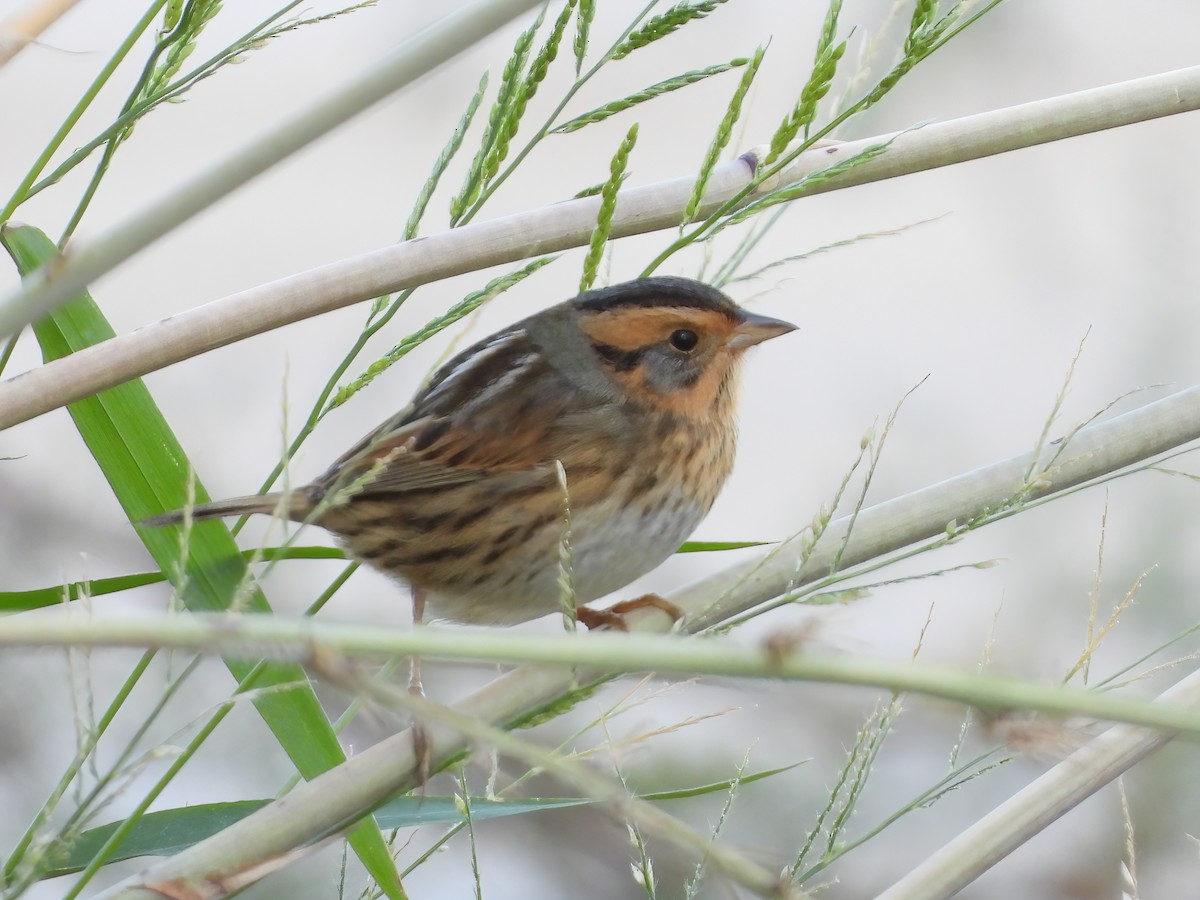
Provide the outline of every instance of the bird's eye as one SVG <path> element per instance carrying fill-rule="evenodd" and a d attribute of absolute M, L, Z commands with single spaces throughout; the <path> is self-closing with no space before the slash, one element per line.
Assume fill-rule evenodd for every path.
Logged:
<path fill-rule="evenodd" d="M 693 350 L 699 342 L 699 338 L 695 331 L 688 329 L 677 329 L 671 333 L 668 340 L 671 346 L 677 350 L 685 353 Z"/>

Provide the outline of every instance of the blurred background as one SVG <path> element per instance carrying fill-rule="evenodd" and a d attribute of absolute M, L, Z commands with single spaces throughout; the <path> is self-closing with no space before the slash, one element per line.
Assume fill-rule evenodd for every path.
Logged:
<path fill-rule="evenodd" d="M 1197 228 L 1199 117 L 1184 115 L 797 202 L 751 256 L 749 268 L 857 236 L 934 220 L 889 237 L 855 242 L 733 287 L 737 300 L 801 324 L 800 334 L 755 353 L 745 378 L 739 467 L 697 540 L 779 540 L 799 530 L 834 493 L 866 433 L 917 383 L 889 437 L 867 502 L 881 501 L 1033 448 L 1084 338 L 1057 434 L 1135 388 L 1118 413 L 1200 381 Z M 971 669 L 988 653 L 990 670 L 1059 681 L 1082 653 L 1103 535 L 1098 601 L 1102 618 L 1146 572 L 1134 604 L 1094 658 L 1096 681 L 1195 623 L 1200 486 L 1151 472 L 1072 496 L 989 527 L 946 549 L 888 569 L 888 579 L 992 559 L 1001 565 L 879 588 L 850 604 L 779 610 L 740 630 L 739 641 L 799 628 L 824 650 L 906 659 L 929 617 L 921 658 Z M 390 243 L 485 68 L 497 78 L 522 23 L 514 24 L 220 202 L 92 286 L 118 334 L 254 285 Z M 773 869 L 789 864 L 820 811 L 864 719 L 886 696 L 860 688 L 706 680 L 639 687 L 636 706 L 609 722 L 613 748 L 595 728 L 577 742 L 606 773 L 616 759 L 632 787 L 647 792 L 729 779 L 746 757 L 749 771 L 807 761 L 739 793 L 720 839 Z M 919 67 L 883 102 L 838 135 L 853 139 L 1194 65 L 1200 6 L 1187 0 L 1131 5 L 1115 0 L 1009 0 Z M 326 93 L 444 12 L 435 5 L 382 0 L 376 6 L 282 37 L 145 119 L 120 151 L 77 235 L 82 244 Z M 365 306 L 303 322 L 151 374 L 145 381 L 214 498 L 255 491 L 363 324 Z M 0 532 L 0 590 L 27 589 L 154 568 L 62 409 L 0 433 Z M 771 43 L 733 152 L 767 141 L 806 80 L 825 4 L 732 0 L 708 18 L 608 68 L 575 99 L 568 115 Z M 0 654 L 0 848 L 11 848 L 75 751 L 77 704 L 106 704 L 137 654 L 105 651 L 70 663 L 57 651 Z M 633 120 L 641 123 L 630 183 L 645 184 L 696 172 L 736 84 L 737 72 L 703 82 L 575 134 L 549 138 L 485 209 L 483 219 L 547 205 L 605 179 L 610 157 Z M 543 813 L 479 825 L 476 840 L 485 897 L 639 897 L 626 828 L 596 809 Z M 6 197 L 143 9 L 136 1 L 84 2 L 0 72 L 4 122 L 0 168 Z M 1057 732 L 878 837 L 820 876 L 830 898 L 871 897 L 1059 758 L 1081 736 Z M 1125 833 L 1117 790 L 1108 787 L 962 892 L 972 899 L 1117 897 Z M 576 250 L 409 356 L 322 424 L 292 464 L 292 478 L 306 480 L 406 400 L 454 341 L 474 338 L 575 292 L 583 256 Z M 1143 897 L 1188 897 L 1196 884 L 1200 768 L 1193 743 L 1169 746 L 1127 776 Z M 881 753 L 846 838 L 859 836 L 943 776 L 964 715 L 957 706 L 911 697 Z M 236 710 L 160 800 L 159 807 L 275 794 L 292 770 L 252 709 Z M 351 371 L 364 365 L 507 266 L 422 287 Z M 407 623 L 408 596 L 385 578 L 360 570 L 323 614 L 355 622 Z M 841 32 L 854 28 L 847 71 L 866 42 L 883 41 L 874 76 L 888 66 L 912 4 L 847 0 Z M 146 746 L 186 742 L 177 732 L 227 696 L 233 684 L 224 666 L 208 661 Z M 405 881 L 413 897 L 467 897 L 473 889 L 468 843 L 462 835 Z M 338 563 L 296 562 L 274 569 L 263 586 L 276 610 L 299 613 L 341 569 Z M 336 848 L 247 893 L 248 897 L 335 896 Z M 21 209 L 16 218 L 58 235 L 92 170 L 86 165 Z M 671 589 L 738 559 L 733 553 L 674 559 L 627 592 Z M 145 56 L 135 52 L 66 146 L 78 146 L 112 119 Z M 636 687 L 626 678 L 531 737 L 552 747 Z M 226 43 L 273 10 L 273 3 L 242 0 L 214 20 L 194 59 Z M 615 243 L 606 280 L 634 277 L 671 237 L 658 233 Z M 435 699 L 454 700 L 491 676 L 490 671 L 428 666 L 425 685 Z M 650 840 L 663 897 L 680 896 L 692 863 L 672 846 Z M 96 613 L 162 610 L 169 592 L 161 585 L 96 600 Z M 593 25 L 593 47 L 608 47 L 641 3 L 607 0 Z M 720 794 L 667 807 L 706 834 L 721 812 Z M 345 736 L 350 749 L 367 746 L 400 727 L 393 717 L 366 715 Z M 526 122 L 538 124 L 570 81 L 567 58 L 552 70 Z M 105 820 L 120 818 L 167 763 L 164 751 L 111 806 Z M 115 728 L 130 732 L 178 659 L 136 693 Z M 36 342 L 21 341 L 5 375 L 38 365 Z M 436 196 L 421 233 L 445 228 L 447 191 Z M 663 274 L 696 274 L 700 253 L 674 256 Z M 967 756 L 994 745 L 997 735 L 976 728 L 967 739 Z M 456 191 L 477 131 L 443 183 Z M 700 895 L 730 897 L 737 892 L 713 874 Z M 411 862 L 438 834 L 425 830 L 401 856 Z M 49 882 L 30 896 L 60 897 L 66 882 Z M 487 765 L 469 770 L 472 790 L 483 791 Z M 10 266 L 0 266 L 0 293 L 18 282 Z M 322 687 L 335 714 L 351 698 Z M 253 524 L 239 540 L 252 548 L 264 533 Z M 713 248 L 718 261 L 734 247 L 736 234 Z M 564 786 L 541 780 L 535 792 L 561 794 Z M 338 8 L 315 1 L 307 15 Z M 549 619 L 522 628 L 555 631 Z"/>

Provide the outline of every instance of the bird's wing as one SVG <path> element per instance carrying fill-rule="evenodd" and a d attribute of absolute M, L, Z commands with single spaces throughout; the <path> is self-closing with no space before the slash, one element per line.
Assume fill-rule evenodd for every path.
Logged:
<path fill-rule="evenodd" d="M 523 330 L 510 328 L 474 346 L 446 364 L 405 411 L 379 426 L 333 464 L 317 483 L 327 489 L 334 488 L 364 496 L 419 490 L 469 482 L 498 472 L 549 471 L 563 445 L 563 422 L 577 419 L 575 407 L 585 402 L 557 375 Z"/>

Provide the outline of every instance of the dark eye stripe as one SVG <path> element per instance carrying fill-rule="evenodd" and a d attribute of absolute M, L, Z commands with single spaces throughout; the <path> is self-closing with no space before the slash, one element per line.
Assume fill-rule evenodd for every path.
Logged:
<path fill-rule="evenodd" d="M 612 345 L 596 343 L 592 345 L 595 352 L 618 372 L 626 372 L 630 371 L 638 366 L 644 353 L 644 349 L 623 350 Z"/>

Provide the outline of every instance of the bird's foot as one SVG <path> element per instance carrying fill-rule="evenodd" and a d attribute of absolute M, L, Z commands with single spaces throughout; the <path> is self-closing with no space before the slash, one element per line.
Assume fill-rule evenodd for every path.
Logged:
<path fill-rule="evenodd" d="M 629 631 L 624 615 L 639 609 L 652 608 L 660 610 L 679 623 L 684 617 L 683 610 L 656 594 L 650 593 L 640 597 L 619 602 L 605 609 L 594 609 L 584 606 L 576 607 L 576 619 L 590 630 L 605 627 L 616 630 Z"/>

